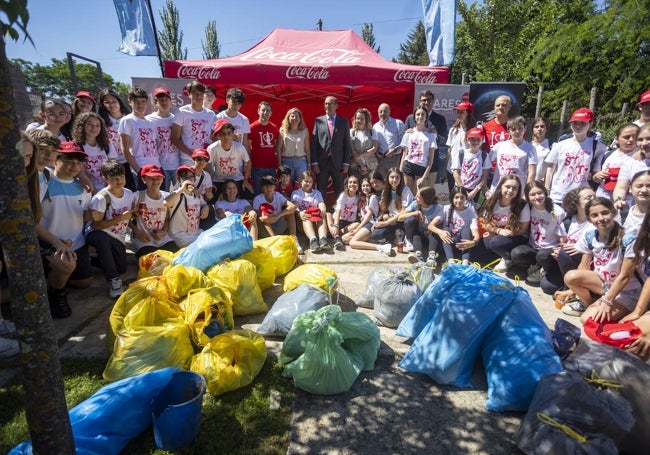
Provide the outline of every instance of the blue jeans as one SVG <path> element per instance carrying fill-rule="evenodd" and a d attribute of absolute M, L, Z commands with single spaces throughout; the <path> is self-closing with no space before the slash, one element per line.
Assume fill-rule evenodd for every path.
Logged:
<path fill-rule="evenodd" d="M 251 168 L 251 176 L 253 180 L 253 186 L 255 195 L 261 194 L 261 188 L 260 181 L 262 177 L 269 175 L 276 177 L 276 168 Z"/>
<path fill-rule="evenodd" d="M 291 170 L 291 177 L 293 182 L 300 181 L 300 177 L 302 173 L 308 170 L 307 165 L 307 161 L 305 157 L 299 158 L 284 158 L 283 156 L 282 160 L 282 165 L 288 166 Z M 321 188 L 320 190 L 324 197 L 326 190 L 324 192 Z"/>

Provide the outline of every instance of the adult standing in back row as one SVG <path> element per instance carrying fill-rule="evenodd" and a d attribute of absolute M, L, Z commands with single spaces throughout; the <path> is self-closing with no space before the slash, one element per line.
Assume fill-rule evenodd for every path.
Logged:
<path fill-rule="evenodd" d="M 330 176 L 333 181 L 335 195 L 340 194 L 343 190 L 343 177 L 348 174 L 351 156 L 351 148 L 349 128 L 349 123 L 345 117 L 336 115 L 336 111 L 338 107 L 338 100 L 332 96 L 327 96 L 324 105 L 326 114 L 315 119 L 312 133 L 311 154 L 311 162 L 312 172 L 317 176 L 318 188 L 325 198 Z"/>

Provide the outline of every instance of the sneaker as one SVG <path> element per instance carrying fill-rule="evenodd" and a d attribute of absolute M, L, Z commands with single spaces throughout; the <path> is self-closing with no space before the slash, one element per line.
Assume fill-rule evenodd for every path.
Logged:
<path fill-rule="evenodd" d="M 408 257 L 408 259 L 409 263 L 414 264 L 421 262 L 424 262 L 421 251 L 415 251 L 411 253 L 410 253 Z"/>
<path fill-rule="evenodd" d="M 315 237 L 310 240 L 310 251 L 315 253 L 316 252 L 320 251 L 321 248 L 317 239 Z"/>
<path fill-rule="evenodd" d="M 438 254 L 434 251 L 430 251 L 427 258 L 426 264 L 430 266 L 435 268 L 437 265 L 437 260 Z"/>
<path fill-rule="evenodd" d="M 571 302 L 566 304 L 562 308 L 562 313 L 573 316 L 579 316 L 585 311 L 587 307 L 579 300 L 575 300 Z"/>
<path fill-rule="evenodd" d="M 392 248 L 391 244 L 387 243 L 388 244 L 377 245 L 377 251 L 390 257 L 395 255 L 395 254 Z"/>
<path fill-rule="evenodd" d="M 414 248 L 412 243 L 406 239 L 405 239 L 403 243 L 404 243 L 403 248 L 403 252 L 406 253 L 410 253 L 414 251 Z"/>
<path fill-rule="evenodd" d="M 15 325 L 11 322 L 4 319 L 0 319 L 0 337 L 3 337 L 9 335 L 14 335 L 16 331 Z"/>
<path fill-rule="evenodd" d="M 502 258 L 498 264 L 494 267 L 494 272 L 501 273 L 502 273 L 506 272 L 508 268 L 511 264 L 511 260 L 506 260 Z"/>
<path fill-rule="evenodd" d="M 67 294 L 65 289 L 48 289 L 48 298 L 50 309 L 51 314 L 53 318 L 66 318 L 70 316 L 72 312 L 67 300 Z"/>
<path fill-rule="evenodd" d="M 19 353 L 19 345 L 18 341 L 11 339 L 4 338 L 0 338 L 0 359 L 4 359 L 15 356 Z"/>
<path fill-rule="evenodd" d="M 545 273 L 544 269 L 538 265 L 531 265 L 528 269 L 527 276 L 525 281 L 528 285 L 535 286 L 539 286 L 543 277 Z"/>
<path fill-rule="evenodd" d="M 328 241 L 326 237 L 321 237 L 318 242 L 321 250 L 329 250 L 330 248 L 329 242 Z"/>
<path fill-rule="evenodd" d="M 118 298 L 123 292 L 123 287 L 121 279 L 118 276 L 107 283 L 110 298 Z"/>
<path fill-rule="evenodd" d="M 338 236 L 337 235 L 334 239 L 334 248 L 339 250 L 343 248 L 344 246 L 344 245 L 340 237 Z"/>

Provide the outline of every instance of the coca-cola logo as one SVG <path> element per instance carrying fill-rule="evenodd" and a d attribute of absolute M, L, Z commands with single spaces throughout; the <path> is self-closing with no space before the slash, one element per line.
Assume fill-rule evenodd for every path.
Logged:
<path fill-rule="evenodd" d="M 363 52 L 357 50 L 339 49 L 321 49 L 308 52 L 284 51 L 277 51 L 272 47 L 265 47 L 253 51 L 241 57 L 241 60 L 248 61 L 259 61 L 259 60 L 280 62 L 284 63 L 291 62 L 306 64 L 319 65 L 354 64 L 362 61 Z"/>
<path fill-rule="evenodd" d="M 437 75 L 435 71 L 427 70 L 408 70 L 400 69 L 395 72 L 394 77 L 394 82 L 406 82 L 418 84 L 432 84 L 436 83 L 437 79 Z"/>
<path fill-rule="evenodd" d="M 296 65 L 292 65 L 287 68 L 286 73 L 286 79 L 297 79 L 320 80 L 324 80 L 328 79 L 330 74 L 327 66 L 321 66 L 317 65 L 309 67 L 304 67 Z"/>
<path fill-rule="evenodd" d="M 207 65 L 199 66 L 195 67 L 186 65 L 181 65 L 177 72 L 177 78 L 210 79 L 214 80 L 219 78 L 221 74 L 219 66 Z"/>

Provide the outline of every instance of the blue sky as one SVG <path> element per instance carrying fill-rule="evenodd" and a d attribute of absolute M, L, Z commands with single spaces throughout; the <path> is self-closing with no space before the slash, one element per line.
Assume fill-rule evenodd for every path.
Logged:
<path fill-rule="evenodd" d="M 174 0 L 180 15 L 180 27 L 183 33 L 183 47 L 188 49 L 188 59 L 202 59 L 201 40 L 205 40 L 205 28 L 210 19 L 216 22 L 222 57 L 236 55 L 249 49 L 275 28 L 316 29 L 318 18 L 323 19 L 323 30 L 353 29 L 359 36 L 364 22 L 372 23 L 377 44 L 381 47 L 380 55 L 389 60 L 399 54 L 399 46 L 422 18 L 422 0 L 329 0 L 324 2 L 273 0 L 243 0 L 232 2 L 201 0 Z M 132 77 L 161 77 L 160 69 L 157 57 L 132 57 L 117 51 L 121 37 L 113 0 L 27 0 L 30 17 L 28 29 L 36 47 L 27 42 L 7 40 L 6 48 L 8 58 L 20 58 L 45 65 L 49 64 L 51 58 L 66 59 L 66 53 L 70 52 L 100 62 L 104 71 L 116 80 L 130 84 Z M 156 26 L 161 29 L 160 13 L 166 0 L 151 0 Z"/>

